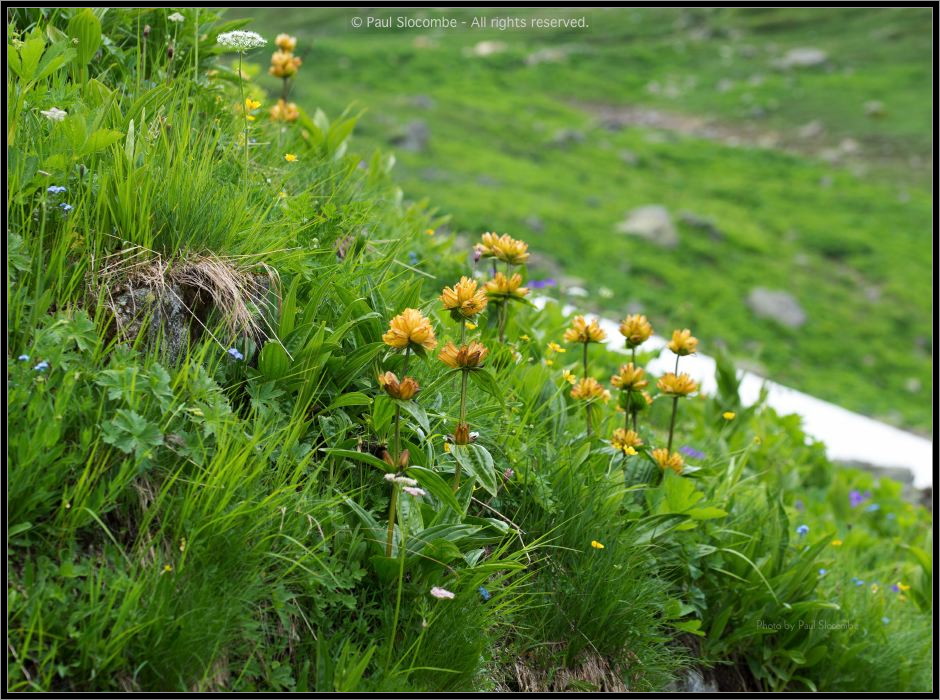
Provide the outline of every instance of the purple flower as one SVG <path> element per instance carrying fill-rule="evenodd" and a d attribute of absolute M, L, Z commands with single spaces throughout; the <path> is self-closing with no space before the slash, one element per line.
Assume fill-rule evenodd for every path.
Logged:
<path fill-rule="evenodd" d="M 826 575 L 827 571 L 825 568 L 820 568 L 818 571 L 819 576 L 823 576 Z"/>
<path fill-rule="evenodd" d="M 698 459 L 700 460 L 705 458 L 705 454 L 702 452 L 688 445 L 684 445 L 678 450 L 688 456 L 694 459 Z"/>
<path fill-rule="evenodd" d="M 67 203 L 63 202 L 59 204 L 59 206 L 63 211 L 67 213 L 73 209 L 73 206 Z"/>
<path fill-rule="evenodd" d="M 478 592 L 484 602 L 490 600 L 491 596 L 490 592 L 483 586 L 478 587 Z"/>
<path fill-rule="evenodd" d="M 856 577 L 852 577 L 852 582 L 857 586 L 861 586 L 865 584 L 864 580 L 862 580 Z"/>
<path fill-rule="evenodd" d="M 896 593 L 898 593 L 900 592 L 900 588 L 897 584 L 893 584 L 891 587 L 891 590 Z"/>
<path fill-rule="evenodd" d="M 530 280 L 528 283 L 529 288 L 540 289 L 554 286 L 558 283 L 552 278 L 547 278 L 543 280 Z"/>
<path fill-rule="evenodd" d="M 862 493 L 856 490 L 852 490 L 849 495 L 849 499 L 851 507 L 855 508 L 863 503 L 870 498 L 871 498 L 871 494 L 868 492 Z"/>
<path fill-rule="evenodd" d="M 802 512 L 805 508 L 804 504 L 802 500 L 799 499 L 794 502 L 794 506 L 797 511 Z"/>

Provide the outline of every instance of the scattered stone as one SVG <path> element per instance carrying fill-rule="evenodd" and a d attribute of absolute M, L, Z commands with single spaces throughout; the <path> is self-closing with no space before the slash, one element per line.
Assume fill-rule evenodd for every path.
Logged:
<path fill-rule="evenodd" d="M 839 150 L 846 154 L 854 154 L 858 152 L 860 147 L 858 142 L 856 140 L 849 138 L 845 138 L 840 142 L 839 146 Z"/>
<path fill-rule="evenodd" d="M 798 134 L 801 138 L 808 139 L 813 139 L 822 135 L 825 131 L 824 125 L 818 120 L 813 120 L 804 125 L 798 130 Z"/>
<path fill-rule="evenodd" d="M 446 171 L 442 169 L 433 167 L 428 167 L 420 171 L 419 174 L 422 180 L 429 182 L 444 182 L 452 179 L 451 175 Z"/>
<path fill-rule="evenodd" d="M 487 187 L 496 187 L 501 184 L 498 180 L 486 174 L 482 174 L 477 177 L 476 181 L 479 185 Z"/>
<path fill-rule="evenodd" d="M 821 49 L 809 47 L 792 48 L 781 58 L 776 61 L 776 65 L 781 68 L 787 69 L 794 68 L 808 68 L 821 66 L 828 62 L 828 54 Z"/>
<path fill-rule="evenodd" d="M 909 377 L 905 382 L 905 389 L 909 392 L 913 394 L 919 393 L 922 389 L 922 385 L 921 381 L 914 377 Z"/>
<path fill-rule="evenodd" d="M 679 236 L 668 211 L 663 205 L 652 204 L 639 207 L 630 211 L 624 221 L 617 225 L 616 230 L 619 232 L 640 237 L 665 248 L 675 248 L 679 242 Z"/>
<path fill-rule="evenodd" d="M 821 188 L 831 188 L 834 182 L 832 176 L 825 175 L 820 178 L 819 184 Z"/>
<path fill-rule="evenodd" d="M 806 321 L 806 313 L 795 298 L 790 293 L 780 290 L 773 290 L 761 287 L 753 288 L 747 298 L 747 304 L 756 316 L 772 320 L 791 328 L 801 327 Z"/>
<path fill-rule="evenodd" d="M 586 140 L 586 136 L 582 131 L 574 129 L 561 129 L 555 133 L 552 139 L 552 143 L 558 145 L 567 145 L 573 143 L 581 143 Z"/>
<path fill-rule="evenodd" d="M 725 93 L 731 90 L 734 86 L 734 81 L 726 78 L 719 81 L 716 86 L 716 90 L 720 93 Z"/>
<path fill-rule="evenodd" d="M 525 218 L 524 221 L 525 226 L 535 233 L 540 233 L 544 232 L 544 223 L 542 219 L 536 215 L 530 215 Z"/>
<path fill-rule="evenodd" d="M 866 101 L 864 105 L 864 109 L 866 116 L 873 118 L 880 118 L 886 115 L 885 105 L 880 101 L 876 100 Z"/>
<path fill-rule="evenodd" d="M 481 41 L 476 44 L 471 51 L 472 55 L 479 57 L 484 57 L 504 52 L 508 48 L 506 43 L 499 41 Z"/>
<path fill-rule="evenodd" d="M 406 151 L 421 152 L 426 150 L 430 136 L 430 132 L 426 123 L 422 120 L 415 120 L 406 124 L 403 132 L 391 138 L 391 143 Z"/>
<path fill-rule="evenodd" d="M 628 165 L 632 166 L 636 166 L 639 164 L 640 160 L 639 156 L 632 151 L 627 149 L 623 149 L 618 152 L 618 156 L 622 162 Z"/>
<path fill-rule="evenodd" d="M 525 61 L 526 65 L 533 66 L 543 63 L 559 63 L 567 60 L 568 52 L 564 49 L 548 47 L 538 50 L 526 56 Z"/>
<path fill-rule="evenodd" d="M 432 97 L 422 94 L 412 96 L 411 102 L 412 106 L 419 109 L 428 110 L 432 109 L 436 106 L 436 102 Z"/>
<path fill-rule="evenodd" d="M 702 673 L 699 669 L 690 667 L 682 670 L 680 676 L 671 682 L 666 688 L 666 692 L 683 694 L 688 693 L 717 693 L 719 689 L 718 685 L 713 678 L 706 681 Z"/>
<path fill-rule="evenodd" d="M 713 240 L 718 241 L 724 239 L 724 234 L 711 219 L 689 211 L 684 211 L 679 213 L 679 220 L 688 226 L 700 230 L 708 235 Z"/>

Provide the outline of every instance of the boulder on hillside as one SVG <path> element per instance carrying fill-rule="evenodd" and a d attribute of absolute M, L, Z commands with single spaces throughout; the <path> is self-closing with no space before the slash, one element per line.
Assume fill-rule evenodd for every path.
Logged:
<path fill-rule="evenodd" d="M 773 320 L 785 326 L 792 328 L 797 328 L 803 325 L 807 319 L 806 313 L 796 299 L 790 293 L 780 290 L 773 290 L 761 287 L 753 288 L 747 298 L 747 305 L 757 317 Z"/>
<path fill-rule="evenodd" d="M 640 237 L 665 248 L 675 248 L 679 242 L 679 236 L 668 210 L 664 206 L 655 204 L 641 206 L 630 211 L 625 219 L 615 228 L 619 232 Z"/>

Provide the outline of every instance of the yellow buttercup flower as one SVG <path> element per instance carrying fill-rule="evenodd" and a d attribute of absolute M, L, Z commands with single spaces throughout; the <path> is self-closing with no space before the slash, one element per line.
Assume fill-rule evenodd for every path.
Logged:
<path fill-rule="evenodd" d="M 431 228 L 429 228 L 425 230 L 425 234 L 429 236 L 431 236 L 435 235 L 435 229 Z"/>
<path fill-rule="evenodd" d="M 722 416 L 726 421 L 730 421 L 732 420 L 736 417 L 736 413 L 731 411 L 727 411 L 722 414 Z"/>
<path fill-rule="evenodd" d="M 610 392 L 606 390 L 592 377 L 587 377 L 580 380 L 573 388 L 570 393 L 571 397 L 578 400 L 593 401 L 600 399 L 606 402 L 610 399 Z"/>
<path fill-rule="evenodd" d="M 397 377 L 393 372 L 389 371 L 378 376 L 378 381 L 381 387 L 393 398 L 401 400 L 410 400 L 420 391 L 420 387 L 418 383 L 410 377 L 404 377 L 400 383 Z"/>
<path fill-rule="evenodd" d="M 472 341 L 459 347 L 452 342 L 448 342 L 442 349 L 438 356 L 441 361 L 452 368 L 473 369 L 480 367 L 488 354 L 488 349 L 480 343 L 476 341 Z"/>
<path fill-rule="evenodd" d="M 839 547 L 842 546 L 843 542 L 841 539 L 835 539 L 831 541 L 831 546 L 835 547 Z"/>
<path fill-rule="evenodd" d="M 553 341 L 548 343 L 548 350 L 558 353 L 563 353 L 567 351 L 564 347 Z"/>
<path fill-rule="evenodd" d="M 564 380 L 570 384 L 574 385 L 577 381 L 576 376 L 570 371 L 565 369 L 562 374 Z"/>
<path fill-rule="evenodd" d="M 465 325 L 466 329 L 471 331 L 477 329 L 477 324 L 473 323 L 470 321 L 465 321 L 464 325 Z"/>
<path fill-rule="evenodd" d="M 643 445 L 642 440 L 635 431 L 618 428 L 614 433 L 611 439 L 611 446 L 615 449 L 627 455 L 634 455 L 638 453 L 635 448 Z"/>
<path fill-rule="evenodd" d="M 898 581 L 897 585 L 898 589 L 903 592 L 910 590 L 911 586 Z"/>
<path fill-rule="evenodd" d="M 663 469 L 671 469 L 677 473 L 681 473 L 684 463 L 680 454 L 676 452 L 670 453 L 666 448 L 659 448 L 652 451 L 651 455 L 656 463 Z"/>
<path fill-rule="evenodd" d="M 294 162 L 298 160 L 298 157 L 294 154 L 290 153 L 286 153 L 284 157 L 285 161 L 290 162 Z"/>
<path fill-rule="evenodd" d="M 489 297 L 504 300 L 512 298 L 522 299 L 529 293 L 529 289 L 525 287 L 521 287 L 522 280 L 521 276 L 517 273 L 508 278 L 501 272 L 497 272 L 494 278 L 485 284 L 485 290 Z"/>
<path fill-rule="evenodd" d="M 567 329 L 564 335 L 564 340 L 569 343 L 574 342 L 590 343 L 593 342 L 601 342 L 606 339 L 606 332 L 601 329 L 596 319 L 587 322 L 584 316 L 579 315 L 573 319 L 571 327 Z"/>
<path fill-rule="evenodd" d="M 293 52 L 296 47 L 297 41 L 296 37 L 291 36 L 285 33 L 281 33 L 276 36 L 275 42 L 276 46 L 283 51 L 288 52 Z"/>
<path fill-rule="evenodd" d="M 653 329 L 645 315 L 638 314 L 629 315 L 620 323 L 620 332 L 626 339 L 629 347 L 637 347 L 648 339 L 653 334 Z"/>
<path fill-rule="evenodd" d="M 632 363 L 628 363 L 621 366 L 617 374 L 611 376 L 611 383 L 617 388 L 628 391 L 635 390 L 641 390 L 647 386 L 648 382 L 645 378 L 645 373 L 644 369 L 637 367 Z"/>
<path fill-rule="evenodd" d="M 299 116 L 299 110 L 295 102 L 287 102 L 283 99 L 279 99 L 275 106 L 272 107 L 269 113 L 273 121 L 293 122 L 297 120 Z"/>
<path fill-rule="evenodd" d="M 383 341 L 389 346 L 399 349 L 417 346 L 427 350 L 433 350 L 437 343 L 434 332 L 429 320 L 419 311 L 409 307 L 391 320 L 389 330 L 382 337 Z"/>
<path fill-rule="evenodd" d="M 269 68 L 269 73 L 273 76 L 280 78 L 289 78 L 297 73 L 302 63 L 302 60 L 288 51 L 279 50 L 274 53 L 271 58 L 271 64 Z"/>
<path fill-rule="evenodd" d="M 697 351 L 698 339 L 694 337 L 689 329 L 675 330 L 667 347 L 674 353 L 681 356 L 689 355 Z"/>
<path fill-rule="evenodd" d="M 165 564 L 162 570 L 163 573 L 169 573 L 173 571 L 173 566 L 169 564 Z"/>
<path fill-rule="evenodd" d="M 530 337 L 526 334 L 523 334 L 519 336 L 519 340 L 525 342 L 526 342 L 530 341 Z"/>
<path fill-rule="evenodd" d="M 261 106 L 261 102 L 250 98 L 245 98 L 245 106 L 246 110 L 253 110 L 258 108 Z"/>
<path fill-rule="evenodd" d="M 551 359 L 545 359 L 544 362 L 546 366 L 550 366 L 549 367 L 554 365 L 554 361 Z"/>
<path fill-rule="evenodd" d="M 657 383 L 657 388 L 664 394 L 676 396 L 686 396 L 697 390 L 697 385 L 688 374 L 684 373 L 677 375 L 674 373 L 667 373 L 661 377 Z"/>
<path fill-rule="evenodd" d="M 249 115 L 251 114 L 245 116 L 248 121 L 255 121 L 256 119 L 257 118 L 253 115 Z"/>
<path fill-rule="evenodd" d="M 440 297 L 445 309 L 451 311 L 451 315 L 456 319 L 460 317 L 471 318 L 481 312 L 486 306 L 488 300 L 486 291 L 478 289 L 478 282 L 464 276 L 452 287 L 445 287 Z"/>
<path fill-rule="evenodd" d="M 591 547 L 595 549 L 603 549 L 606 547 L 600 542 L 595 540 L 591 540 Z"/>

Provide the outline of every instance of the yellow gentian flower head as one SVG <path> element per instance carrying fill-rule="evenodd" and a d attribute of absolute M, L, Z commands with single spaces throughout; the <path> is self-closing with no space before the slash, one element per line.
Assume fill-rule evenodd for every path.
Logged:
<path fill-rule="evenodd" d="M 528 248 L 528 244 L 520 240 L 514 239 L 507 234 L 505 234 L 498 239 L 495 248 L 495 256 L 497 259 L 512 265 L 520 265 L 525 263 L 529 257 Z"/>
<path fill-rule="evenodd" d="M 472 341 L 464 345 L 458 347 L 452 342 L 448 342 L 442 349 L 438 356 L 440 360 L 451 368 L 472 369 L 482 367 L 483 362 L 488 354 L 488 349 L 483 345 L 476 341 Z"/>
<path fill-rule="evenodd" d="M 621 366 L 618 372 L 611 377 L 611 382 L 614 387 L 627 391 L 637 391 L 646 387 L 649 383 L 645 378 L 645 373 L 644 369 L 637 367 L 632 363 L 628 363 Z"/>
<path fill-rule="evenodd" d="M 433 328 L 427 318 L 418 309 L 408 308 L 391 320 L 388 331 L 382 336 L 383 341 L 388 345 L 394 348 L 403 350 L 409 347 L 414 349 L 433 350 L 437 344 Z"/>
<path fill-rule="evenodd" d="M 573 388 L 570 394 L 573 399 L 591 402 L 599 399 L 607 402 L 610 398 L 610 392 L 606 390 L 592 377 L 587 377 L 580 380 Z"/>
<path fill-rule="evenodd" d="M 378 380 L 380 385 L 392 398 L 402 400 L 410 400 L 420 391 L 420 387 L 418 383 L 410 377 L 404 377 L 400 383 L 397 377 L 393 372 L 389 371 L 379 375 Z"/>
<path fill-rule="evenodd" d="M 463 275 L 459 282 L 452 287 L 445 287 L 440 297 L 445 309 L 450 311 L 455 321 L 461 318 L 471 318 L 481 312 L 486 306 L 488 299 L 486 291 L 478 288 L 478 282 Z"/>
<path fill-rule="evenodd" d="M 272 120 L 276 121 L 293 122 L 297 120 L 299 116 L 299 110 L 295 102 L 287 102 L 283 99 L 279 99 L 275 106 L 272 107 L 269 113 Z"/>
<path fill-rule="evenodd" d="M 272 76 L 280 78 L 287 78 L 291 77 L 297 73 L 302 63 L 302 59 L 287 51 L 279 50 L 272 54 L 269 72 Z"/>
<path fill-rule="evenodd" d="M 675 452 L 670 453 L 666 448 L 657 448 L 651 452 L 651 456 L 661 469 L 671 469 L 677 473 L 681 473 L 684 463 L 683 459 L 679 453 Z"/>
<path fill-rule="evenodd" d="M 643 444 L 642 440 L 635 431 L 622 428 L 618 428 L 614 433 L 611 439 L 611 446 L 626 455 L 637 455 L 636 448 Z"/>
<path fill-rule="evenodd" d="M 657 388 L 664 394 L 675 396 L 687 396 L 697 390 L 697 384 L 688 374 L 684 373 L 677 375 L 674 373 L 667 373 L 661 377 L 657 383 Z"/>
<path fill-rule="evenodd" d="M 529 293 L 529 289 L 521 286 L 522 278 L 517 272 L 508 278 L 501 272 L 497 272 L 494 278 L 486 283 L 484 288 L 488 296 L 494 299 L 505 300 L 513 298 L 520 299 L 524 298 Z"/>
<path fill-rule="evenodd" d="M 569 343 L 576 342 L 588 343 L 595 342 L 601 342 L 606 339 L 606 332 L 601 329 L 596 319 L 587 322 L 584 316 L 579 315 L 573 319 L 571 327 L 567 329 L 564 335 L 564 340 Z"/>
<path fill-rule="evenodd" d="M 689 329 L 674 330 L 671 341 L 668 344 L 668 348 L 674 353 L 680 356 L 685 356 L 696 352 L 698 343 L 698 339 L 694 337 Z"/>
<path fill-rule="evenodd" d="M 620 332 L 626 339 L 628 347 L 635 348 L 647 340 L 653 334 L 653 329 L 645 315 L 639 314 L 629 315 L 620 323 Z"/>
<path fill-rule="evenodd" d="M 279 33 L 275 39 L 275 43 L 278 48 L 285 52 L 293 52 L 296 47 L 297 41 L 296 37 L 291 36 L 285 33 Z"/>

